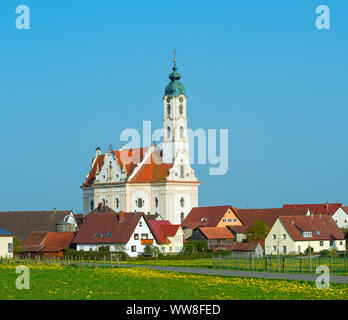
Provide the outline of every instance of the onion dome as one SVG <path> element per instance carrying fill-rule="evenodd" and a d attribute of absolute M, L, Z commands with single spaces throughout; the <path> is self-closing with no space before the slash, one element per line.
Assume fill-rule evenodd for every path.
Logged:
<path fill-rule="evenodd" d="M 165 91 L 165 96 L 176 97 L 180 96 L 181 95 L 186 95 L 185 89 L 183 85 L 179 81 L 181 77 L 180 73 L 177 72 L 176 61 L 175 57 L 174 59 L 174 65 L 172 69 L 174 71 L 169 75 L 169 79 L 172 81 L 166 86 Z"/>

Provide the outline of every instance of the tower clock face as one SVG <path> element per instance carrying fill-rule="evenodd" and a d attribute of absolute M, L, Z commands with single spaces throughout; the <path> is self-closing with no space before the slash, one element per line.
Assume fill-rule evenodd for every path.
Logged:
<path fill-rule="evenodd" d="M 179 99 L 180 102 L 183 102 L 183 98 L 181 96 Z"/>
<path fill-rule="evenodd" d="M 170 102 L 170 97 L 167 97 L 167 102 Z"/>

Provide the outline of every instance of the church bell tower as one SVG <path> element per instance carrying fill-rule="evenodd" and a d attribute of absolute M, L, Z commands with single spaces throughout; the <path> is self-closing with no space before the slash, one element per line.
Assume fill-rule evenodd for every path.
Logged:
<path fill-rule="evenodd" d="M 189 146 L 187 126 L 187 98 L 184 86 L 179 81 L 181 77 L 177 70 L 175 54 L 174 52 L 173 69 L 172 67 L 173 72 L 169 76 L 170 82 L 165 89 L 165 93 L 163 98 L 164 104 L 163 133 L 162 150 L 163 148 L 163 163 L 172 163 L 177 155 L 178 151 L 185 151 L 188 156 Z"/>

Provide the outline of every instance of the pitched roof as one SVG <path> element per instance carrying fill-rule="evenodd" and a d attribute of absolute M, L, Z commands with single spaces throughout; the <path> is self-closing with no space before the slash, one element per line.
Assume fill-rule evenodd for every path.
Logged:
<path fill-rule="evenodd" d="M 129 240 L 140 219 L 144 216 L 144 213 L 123 212 L 117 213 L 100 213 L 92 212 L 86 216 L 85 220 L 74 240 L 73 243 L 84 243 L 97 244 L 103 243 L 108 244 L 112 243 L 116 244 L 121 243 L 126 244 Z M 122 221 L 121 215 L 125 215 Z"/>
<path fill-rule="evenodd" d="M 65 217 L 73 211 L 69 211 L 18 211 L 0 212 L 0 227 L 5 229 L 14 234 L 22 241 L 27 238 L 29 234 L 33 231 L 48 231 L 52 232 L 56 231 L 56 223 L 63 222 Z"/>
<path fill-rule="evenodd" d="M 125 164 L 127 175 L 127 179 L 132 178 L 126 183 L 156 183 L 165 182 L 169 172 L 169 169 L 174 165 L 172 164 L 163 163 L 160 154 L 161 150 L 156 148 L 145 162 L 138 169 L 138 165 L 144 160 L 144 156 L 149 148 L 136 148 L 132 149 L 125 149 L 113 151 L 115 155 L 120 168 L 123 168 L 123 161 Z M 83 186 L 89 186 L 93 184 L 96 178 L 97 167 L 100 171 L 104 164 L 104 159 L 105 155 L 99 155 L 95 160 L 90 172 Z M 133 177 L 131 176 L 137 167 L 137 171 Z"/>
<path fill-rule="evenodd" d="M 180 227 L 180 225 L 175 225 L 171 224 L 168 220 L 148 220 L 148 223 L 158 244 L 166 244 L 170 243 L 170 240 L 166 237 L 174 237 Z"/>
<path fill-rule="evenodd" d="M 243 234 L 247 232 L 247 228 L 245 226 L 239 225 L 228 225 L 227 228 L 232 231 L 231 232 L 235 234 L 240 233 L 238 234 Z"/>
<path fill-rule="evenodd" d="M 234 235 L 225 227 L 200 227 L 199 229 L 204 235 L 208 240 L 221 239 L 231 239 L 229 240 L 235 239 Z"/>
<path fill-rule="evenodd" d="M 242 242 L 240 243 L 234 243 L 232 246 L 232 251 L 255 251 L 259 244 L 258 242 Z"/>
<path fill-rule="evenodd" d="M 223 217 L 227 211 L 227 210 L 232 209 L 233 213 L 237 210 L 231 206 L 227 205 L 226 206 L 222 206 L 200 207 L 195 207 L 191 209 L 191 210 L 182 223 L 183 228 L 187 228 L 194 229 L 198 227 L 216 227 Z"/>
<path fill-rule="evenodd" d="M 296 209 L 297 208 L 305 208 L 310 210 L 312 214 L 326 214 L 331 215 L 335 214 L 338 209 L 342 207 L 342 203 L 325 203 L 323 204 L 285 204 L 284 203 L 283 208 L 292 208 Z"/>
<path fill-rule="evenodd" d="M 270 229 L 279 216 L 301 215 L 304 216 L 307 214 L 308 210 L 307 208 L 270 208 L 268 209 L 238 209 L 236 214 L 242 223 L 244 227 L 248 228 L 256 221 L 263 221 L 267 224 Z"/>
<path fill-rule="evenodd" d="M 332 218 L 331 216 L 327 215 L 321 216 L 315 215 L 313 216 L 285 216 L 279 217 L 280 221 L 289 234 L 292 239 L 296 241 L 305 240 L 303 241 L 324 240 L 344 240 L 344 235 Z M 303 237 L 303 232 L 312 232 L 312 237 Z"/>
<path fill-rule="evenodd" d="M 26 239 L 22 242 L 22 249 L 26 252 L 58 252 L 66 248 L 70 247 L 71 243 L 75 236 L 75 232 L 31 232 Z"/>

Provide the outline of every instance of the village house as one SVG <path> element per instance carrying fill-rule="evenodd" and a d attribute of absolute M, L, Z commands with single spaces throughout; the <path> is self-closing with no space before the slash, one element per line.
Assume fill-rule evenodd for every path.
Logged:
<path fill-rule="evenodd" d="M 256 242 L 245 242 L 241 243 L 235 243 L 232 247 L 232 257 L 238 257 L 240 258 L 245 257 L 262 258 L 264 254 L 264 251 L 260 243 Z"/>
<path fill-rule="evenodd" d="M 241 225 L 237 225 L 235 226 L 227 226 L 228 230 L 234 235 L 235 239 L 235 241 L 239 243 L 241 242 L 245 242 L 247 241 L 247 237 L 246 232 L 247 234 L 247 228 Z"/>
<path fill-rule="evenodd" d="M 145 246 L 151 242 L 156 244 L 155 239 L 144 213 L 138 212 L 125 212 L 121 211 L 117 213 L 108 207 L 106 205 L 103 209 L 92 212 L 86 216 L 82 225 L 73 242 L 76 246 L 76 251 L 98 251 L 100 247 L 107 247 L 112 252 L 126 252 L 130 257 L 134 257 L 143 254 Z"/>
<path fill-rule="evenodd" d="M 73 240 L 75 236 L 75 232 L 43 232 L 35 231 L 30 233 L 28 237 L 23 241 L 22 246 L 23 253 L 21 255 L 25 257 L 31 258 L 35 258 L 36 256 L 40 256 L 44 258 L 55 257 L 63 257 L 64 249 L 70 248 Z"/>
<path fill-rule="evenodd" d="M 151 229 L 155 239 L 154 243 L 149 243 L 158 247 L 161 253 L 166 254 L 177 254 L 183 250 L 184 237 L 184 233 L 180 225 L 172 225 L 169 221 L 165 220 L 149 220 L 147 215 L 146 218 Z"/>
<path fill-rule="evenodd" d="M 309 216 L 280 216 L 274 224 L 265 240 L 265 251 L 267 255 L 274 254 L 297 254 L 304 253 L 310 246 L 314 252 L 320 252 L 323 250 L 329 250 L 346 251 L 346 242 L 344 238 L 344 235 L 334 221 L 331 216 L 318 214 L 317 216 L 312 214 Z"/>
<path fill-rule="evenodd" d="M 214 251 L 219 250 L 231 250 L 232 246 L 235 241 L 235 238 L 231 232 L 224 226 L 220 227 L 199 227 L 194 230 L 190 238 L 187 239 L 190 241 L 206 241 L 208 249 L 213 249 Z"/>
<path fill-rule="evenodd" d="M 71 210 L 62 211 L 53 209 L 52 211 L 14 211 L 0 212 L 0 227 L 5 229 L 14 234 L 19 240 L 24 241 L 32 231 L 41 231 L 54 232 L 62 230 L 73 232 L 77 230 L 77 225 L 75 216 Z"/>
<path fill-rule="evenodd" d="M 331 216 L 340 229 L 344 229 L 348 228 L 348 211 L 344 209 L 342 203 L 329 203 L 327 202 L 323 204 L 285 204 L 284 203 L 283 208 L 304 208 L 310 210 L 311 213 L 315 215 L 321 214 L 322 215 L 327 215 Z"/>
<path fill-rule="evenodd" d="M 14 234 L 13 234 L 10 232 L 1 228 L 0 229 L 0 257 L 2 258 L 6 257 L 7 258 L 12 258 L 13 256 L 13 240 Z"/>
<path fill-rule="evenodd" d="M 241 221 L 236 214 L 237 209 L 231 206 L 225 206 L 199 207 L 193 207 L 187 216 L 182 223 L 182 226 L 184 230 L 186 239 L 190 238 L 194 229 L 200 227 L 221 227 L 242 225 Z"/>

